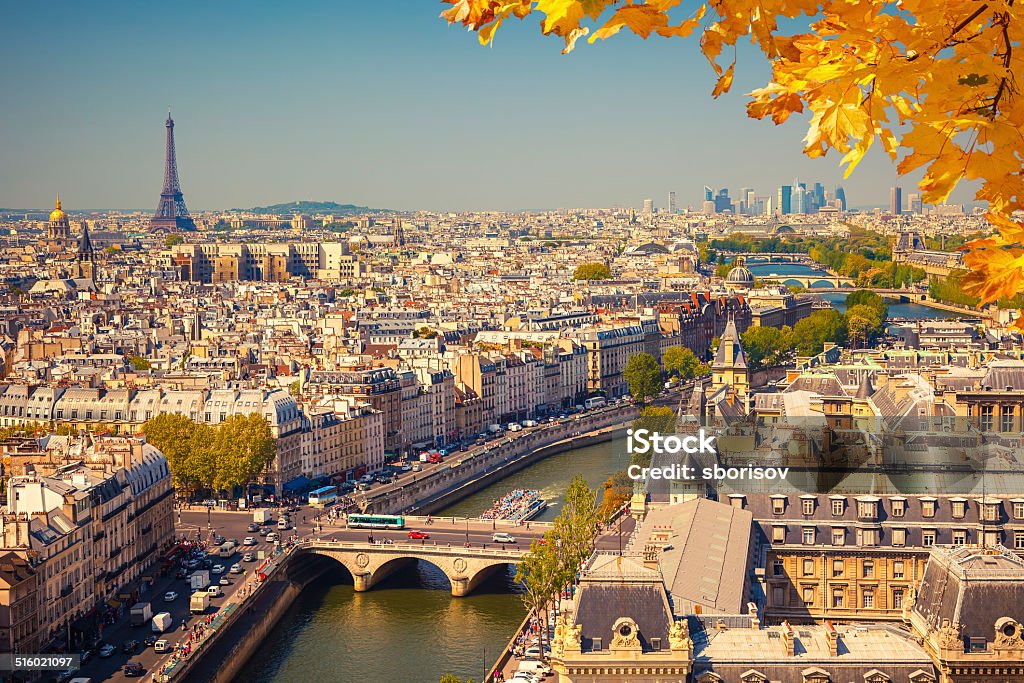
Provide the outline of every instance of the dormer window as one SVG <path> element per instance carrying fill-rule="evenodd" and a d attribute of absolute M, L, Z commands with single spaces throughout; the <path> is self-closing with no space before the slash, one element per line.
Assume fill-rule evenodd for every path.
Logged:
<path fill-rule="evenodd" d="M 811 497 L 809 498 L 801 498 L 802 515 L 813 515 L 814 513 L 816 500 Z"/>
<path fill-rule="evenodd" d="M 934 518 L 936 511 L 936 499 L 921 499 L 922 511 L 922 516 L 928 518 Z"/>
<path fill-rule="evenodd" d="M 773 496 L 771 500 L 772 500 L 772 510 L 773 514 L 780 515 L 784 513 L 786 504 L 786 496 Z"/>

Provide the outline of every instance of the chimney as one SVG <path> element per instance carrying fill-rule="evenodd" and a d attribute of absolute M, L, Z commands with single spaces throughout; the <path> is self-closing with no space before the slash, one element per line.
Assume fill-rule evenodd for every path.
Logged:
<path fill-rule="evenodd" d="M 748 602 L 748 611 L 751 615 L 751 627 L 754 629 L 760 629 L 760 624 L 759 613 L 757 605 L 753 602 Z"/>
<path fill-rule="evenodd" d="M 825 620 L 826 638 L 830 657 L 838 657 L 839 636 L 838 632 L 830 620 Z"/>
<path fill-rule="evenodd" d="M 785 644 L 787 656 L 795 656 L 795 634 L 793 629 L 787 620 L 782 623 L 783 633 L 783 639 Z"/>

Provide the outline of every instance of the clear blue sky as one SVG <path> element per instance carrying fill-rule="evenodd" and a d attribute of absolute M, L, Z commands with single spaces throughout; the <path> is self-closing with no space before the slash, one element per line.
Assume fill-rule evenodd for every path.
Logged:
<path fill-rule="evenodd" d="M 638 39 L 625 33 L 601 44 L 580 44 L 572 55 L 560 56 L 561 39 L 542 37 L 535 20 L 506 23 L 492 48 L 479 47 L 476 37 L 437 18 L 442 6 L 430 0 L 301 1 L 54 2 L 7 3 L 0 52 L 3 104 L 0 108 L 0 207 L 44 207 L 58 190 L 67 208 L 155 208 L 162 179 L 165 116 L 169 104 L 175 117 L 179 168 L 186 201 L 192 209 L 246 207 L 300 199 L 330 200 L 397 209 L 508 209 L 640 205 L 646 196 L 665 207 L 669 190 L 676 190 L 680 206 L 699 205 L 703 185 L 754 188 L 764 195 L 796 177 L 832 186 L 841 179 L 837 155 L 813 161 L 801 156 L 802 120 L 779 127 L 746 118 L 742 93 L 764 83 L 769 70 L 756 53 L 743 50 L 733 94 L 712 101 L 713 74 L 692 40 Z M 874 152 L 844 185 L 851 205 L 886 204 L 896 171 L 884 154 Z"/>

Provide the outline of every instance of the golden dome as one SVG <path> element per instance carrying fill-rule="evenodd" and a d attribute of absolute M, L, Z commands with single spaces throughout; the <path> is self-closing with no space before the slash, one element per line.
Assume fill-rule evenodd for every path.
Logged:
<path fill-rule="evenodd" d="M 61 209 L 61 202 L 58 195 L 56 201 L 56 205 L 54 210 L 50 213 L 49 217 L 49 221 L 52 222 L 60 221 L 64 220 L 66 216 L 65 212 Z"/>

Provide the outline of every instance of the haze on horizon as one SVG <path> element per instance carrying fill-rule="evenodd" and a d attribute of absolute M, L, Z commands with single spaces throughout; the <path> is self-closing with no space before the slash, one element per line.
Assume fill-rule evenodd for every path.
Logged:
<path fill-rule="evenodd" d="M 508 23 L 490 49 L 438 18 L 440 3 L 410 0 L 383 3 L 311 1 L 299 7 L 263 0 L 204 3 L 193 0 L 167 5 L 119 1 L 95 4 L 60 1 L 42 4 L 18 3 L 8 7 L 0 87 L 8 94 L 0 118 L 0 207 L 46 208 L 58 192 L 67 209 L 155 208 L 163 176 L 164 122 L 168 105 L 172 107 L 182 188 L 191 211 L 259 206 L 305 199 L 405 210 L 517 210 L 641 205 L 647 196 L 664 208 L 669 190 L 677 192 L 679 207 L 700 207 L 702 186 L 755 189 L 762 196 L 795 179 L 844 186 L 850 206 L 885 206 L 897 178 L 893 164 L 876 148 L 845 182 L 837 154 L 811 161 L 800 153 L 806 118 L 778 127 L 746 118 L 744 93 L 765 83 L 769 70 L 759 54 L 742 49 L 733 93 L 712 101 L 713 73 L 692 40 L 640 39 L 623 34 L 598 45 L 581 44 L 570 56 L 559 55 L 560 41 L 541 36 L 536 21 Z M 962 186 L 949 201 L 971 203 L 974 190 Z M 898 181 L 906 195 L 915 192 L 915 176 Z"/>

